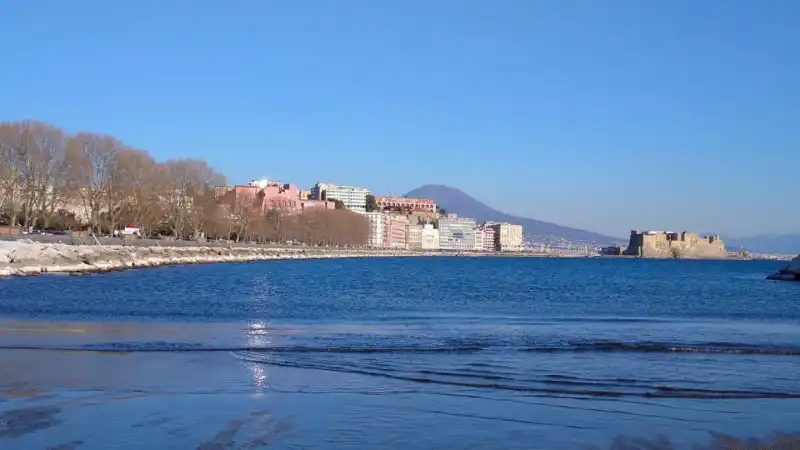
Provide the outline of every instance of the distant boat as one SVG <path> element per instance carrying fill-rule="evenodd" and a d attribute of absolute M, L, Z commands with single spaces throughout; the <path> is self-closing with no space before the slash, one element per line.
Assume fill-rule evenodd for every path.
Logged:
<path fill-rule="evenodd" d="M 766 279 L 770 280 L 793 281 L 800 281 L 800 254 L 794 258 L 785 266 L 779 269 L 776 273 L 769 275 Z"/>

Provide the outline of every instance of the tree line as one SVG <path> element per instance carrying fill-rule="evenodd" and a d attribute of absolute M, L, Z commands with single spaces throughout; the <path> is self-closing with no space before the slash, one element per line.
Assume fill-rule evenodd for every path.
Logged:
<path fill-rule="evenodd" d="M 348 211 L 313 211 L 300 214 L 290 214 L 275 210 L 263 211 L 253 205 L 241 207 L 219 203 L 220 187 L 226 185 L 226 178 L 203 160 L 190 158 L 156 161 L 147 151 L 135 148 L 109 135 L 84 132 L 71 135 L 59 128 L 39 121 L 0 122 L 0 225 L 65 229 L 89 229 L 97 234 L 110 233 L 129 223 L 135 224 L 147 235 L 187 237 L 203 234 L 214 238 L 267 241 L 296 240 L 312 244 L 361 245 L 367 241 L 368 225 L 366 219 Z"/>

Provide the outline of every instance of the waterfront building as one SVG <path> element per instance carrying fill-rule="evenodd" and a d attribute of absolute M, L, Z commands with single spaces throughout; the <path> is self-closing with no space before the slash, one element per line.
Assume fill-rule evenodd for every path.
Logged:
<path fill-rule="evenodd" d="M 406 237 L 407 243 L 406 248 L 409 250 L 422 250 L 422 236 L 423 226 L 418 224 L 414 224 L 408 223 L 406 227 Z"/>
<path fill-rule="evenodd" d="M 421 249 L 431 251 L 440 249 L 440 237 L 439 230 L 434 228 L 433 224 L 426 224 L 422 226 L 421 235 Z"/>
<path fill-rule="evenodd" d="M 473 249 L 475 251 L 483 251 L 485 243 L 485 232 L 483 228 L 479 227 L 475 229 L 475 237 Z"/>
<path fill-rule="evenodd" d="M 358 187 L 339 185 L 328 183 L 319 182 L 310 190 L 310 198 L 316 200 L 328 200 L 326 201 L 338 200 L 342 202 L 347 209 L 358 212 L 366 212 L 366 198 L 371 192 L 367 189 Z"/>
<path fill-rule="evenodd" d="M 432 214 L 436 212 L 436 205 L 434 201 L 430 199 L 418 198 L 413 198 L 386 196 L 375 196 L 376 207 L 381 211 L 394 211 L 406 213 L 420 212 Z"/>
<path fill-rule="evenodd" d="M 385 248 L 400 249 L 405 249 L 407 244 L 407 237 L 406 233 L 408 222 L 406 218 L 402 216 L 392 215 L 384 215 L 385 219 L 385 235 L 383 244 Z"/>
<path fill-rule="evenodd" d="M 386 234 L 385 230 L 386 226 L 385 216 L 379 212 L 364 212 L 363 215 L 367 218 L 369 226 L 368 241 L 368 246 L 375 248 L 384 248 L 384 241 Z"/>
<path fill-rule="evenodd" d="M 503 222 L 493 222 L 487 223 L 486 227 L 494 229 L 494 237 L 495 249 L 502 252 L 513 251 L 521 251 L 524 249 L 523 242 L 523 238 L 522 225 Z"/>
<path fill-rule="evenodd" d="M 495 230 L 491 227 L 484 226 L 482 227 L 484 244 L 483 249 L 485 251 L 496 251 L 495 238 Z"/>
<path fill-rule="evenodd" d="M 437 220 L 437 226 L 439 233 L 439 245 L 442 250 L 461 251 L 473 251 L 475 244 L 475 235 L 476 223 L 474 219 L 468 218 L 461 218 L 453 214 L 450 214 Z"/>

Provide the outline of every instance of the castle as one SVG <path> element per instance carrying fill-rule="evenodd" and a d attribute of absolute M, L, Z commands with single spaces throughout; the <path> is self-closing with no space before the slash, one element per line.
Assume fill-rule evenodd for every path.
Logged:
<path fill-rule="evenodd" d="M 624 255 L 651 258 L 727 258 L 724 242 L 718 235 L 708 236 L 701 236 L 697 233 L 683 232 L 678 233 L 672 232 L 646 231 L 632 230 L 627 248 L 620 252 Z"/>

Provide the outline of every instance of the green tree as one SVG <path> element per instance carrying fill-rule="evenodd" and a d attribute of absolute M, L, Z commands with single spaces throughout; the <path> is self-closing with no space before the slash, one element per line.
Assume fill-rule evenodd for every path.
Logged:
<path fill-rule="evenodd" d="M 366 197 L 366 211 L 368 212 L 372 212 L 377 210 L 377 206 L 376 201 L 374 195 L 370 194 L 369 193 Z"/>
<path fill-rule="evenodd" d="M 345 205 L 344 204 L 341 200 L 336 199 L 330 200 L 328 200 L 334 202 L 335 208 L 335 209 L 339 210 L 346 209 Z"/>
<path fill-rule="evenodd" d="M 439 206 L 437 206 L 436 211 L 437 209 L 437 213 L 443 216 L 447 214 L 447 211 L 443 208 Z"/>

